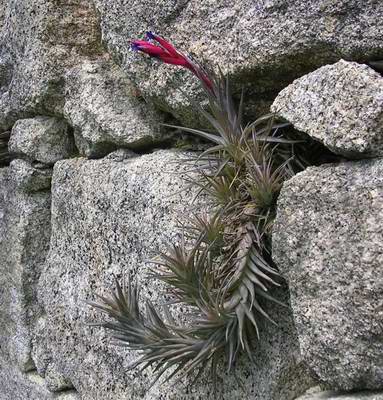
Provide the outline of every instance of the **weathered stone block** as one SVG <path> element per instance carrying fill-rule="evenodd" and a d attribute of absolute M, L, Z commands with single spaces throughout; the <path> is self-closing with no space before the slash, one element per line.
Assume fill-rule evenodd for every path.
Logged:
<path fill-rule="evenodd" d="M 285 183 L 278 201 L 278 210 L 273 232 L 273 258 L 289 284 L 291 303 L 303 358 L 320 379 L 331 388 L 344 390 L 383 389 L 383 279 L 383 247 L 382 243 L 383 225 L 383 160 L 378 160 L 352 162 L 308 168 Z"/>
<path fill-rule="evenodd" d="M 120 153 L 98 160 L 74 159 L 55 163 L 52 190 L 52 232 L 50 250 L 47 263 L 39 284 L 39 299 L 44 305 L 46 316 L 39 321 L 33 348 L 35 364 L 40 372 L 56 371 L 73 384 L 83 400 L 116 400 L 121 398 L 153 400 L 169 400 L 202 398 L 207 399 L 213 398 L 211 384 L 204 380 L 191 389 L 183 385 L 149 386 L 154 374 L 148 370 L 141 372 L 128 370 L 128 365 L 140 355 L 112 345 L 109 336 L 102 329 L 87 326 L 86 322 L 100 321 L 101 315 L 85 304 L 85 300 L 95 300 L 95 294 L 103 294 L 114 286 L 113 280 L 128 274 L 137 280 L 143 298 L 148 297 L 157 305 L 163 301 L 163 286 L 147 278 L 149 267 L 147 261 L 172 242 L 180 239 L 178 220 L 202 207 L 201 203 L 191 204 L 195 193 L 183 179 L 189 167 L 180 162 L 189 154 L 164 150 L 137 157 L 129 153 L 125 157 Z M 255 350 L 256 365 L 252 366 L 245 360 L 241 360 L 237 373 L 240 384 L 234 376 L 222 373 L 224 384 L 220 393 L 222 399 L 270 400 L 293 399 L 312 384 L 301 361 L 291 315 L 280 307 L 269 311 L 280 323 L 279 328 L 266 323 L 261 329 L 262 340 Z M 183 316 L 185 308 L 175 310 L 177 316 Z M 283 297 L 287 294 L 282 291 L 279 296 Z"/>
<path fill-rule="evenodd" d="M 335 64 L 325 66 L 297 80 L 281 91 L 271 107 L 273 111 L 293 124 L 295 128 L 304 132 L 322 143 L 335 153 L 351 157 L 359 158 L 383 155 L 383 77 L 368 66 L 342 60 Z"/>
<path fill-rule="evenodd" d="M 35 169 L 25 161 L 19 160 L 14 160 L 9 168 L 0 169 L 0 298 L 1 317 L 0 322 L 0 335 L 1 351 L 10 363 L 15 363 L 24 372 L 35 368 L 31 356 L 31 344 L 34 321 L 40 311 L 36 297 L 36 286 L 48 248 L 50 233 L 50 192 L 46 190 L 47 180 L 41 178 L 41 172 Z"/>
<path fill-rule="evenodd" d="M 65 121 L 50 117 L 44 117 L 43 116 L 28 119 L 18 120 L 12 129 L 11 136 L 8 144 L 9 152 L 19 155 L 47 164 L 53 164 L 59 160 L 71 157 L 75 151 L 74 140 L 69 126 Z"/>
<path fill-rule="evenodd" d="M 94 57 L 102 54 L 101 33 L 98 27 L 97 13 L 92 2 L 81 0 L 60 1 L 52 0 L 21 0 L 16 2 L 7 0 L 4 8 L 0 39 L 0 59 L 5 67 L 5 78 L 0 88 L 0 128 L 7 131 L 17 120 L 37 115 L 62 115 L 64 101 L 65 83 L 64 76 L 67 69 L 79 64 L 82 60 L 90 55 Z"/>
<path fill-rule="evenodd" d="M 85 0 L 58 1 L 53 0 L 21 0 L 16 3 L 8 1 L 4 8 L 3 24 L 0 39 L 0 130 L 9 130 L 17 120 L 37 115 L 53 115 L 67 119 L 74 127 L 78 146 L 82 154 L 101 157 L 119 146 L 144 147 L 156 140 L 160 140 L 160 127 L 163 117 L 144 101 L 136 89 L 102 46 L 98 14 L 93 2 Z M 29 135 L 29 140 L 22 140 L 23 147 L 10 149 L 17 152 L 30 152 L 32 147 L 37 146 Z M 40 161 L 52 163 L 64 157 L 56 157 L 41 160 L 33 150 L 33 156 Z M 39 146 L 52 144 L 49 137 L 47 144 L 39 139 Z M 57 136 L 53 142 L 57 146 Z M 35 136 L 37 130 L 32 128 Z"/>
<path fill-rule="evenodd" d="M 132 84 L 126 77 L 121 69 L 108 62 L 88 62 L 79 67 L 72 70 L 67 75 L 66 101 L 64 108 L 65 117 L 69 120 L 75 130 L 76 144 L 82 154 L 88 156 L 98 156 L 107 154 L 110 150 L 122 145 L 137 148 L 151 145 L 156 141 L 160 140 L 160 124 L 163 120 L 162 115 L 155 111 L 139 97 L 134 95 L 135 90 Z"/>
<path fill-rule="evenodd" d="M 26 373 L 23 373 L 10 364 L 8 360 L 3 358 L 0 353 L 0 396 L 1 400 L 81 400 L 75 391 L 67 391 L 58 394 L 54 394 L 49 391 L 46 386 L 46 382 L 34 371 Z"/>
<path fill-rule="evenodd" d="M 15 186 L 20 191 L 28 193 L 40 192 L 45 190 L 49 191 L 50 189 L 52 174 L 52 168 L 49 168 L 46 164 L 34 163 L 33 165 L 28 160 L 17 159 L 12 161 L 8 169 L 9 175 L 13 181 Z"/>

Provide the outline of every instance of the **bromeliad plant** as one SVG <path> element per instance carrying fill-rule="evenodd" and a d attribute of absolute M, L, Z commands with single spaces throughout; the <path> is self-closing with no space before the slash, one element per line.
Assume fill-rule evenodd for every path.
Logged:
<path fill-rule="evenodd" d="M 196 319 L 187 327 L 177 325 L 166 306 L 161 314 L 148 299 L 145 312 L 139 308 L 137 287 L 130 281 L 122 285 L 116 282 L 116 292 L 108 298 L 101 297 L 101 303 L 92 304 L 108 315 L 110 320 L 101 324 L 112 332 L 113 336 L 123 345 L 143 353 L 133 366 L 153 367 L 158 379 L 167 371 L 166 381 L 177 375 L 179 379 L 193 373 L 196 380 L 208 366 L 215 383 L 217 378 L 217 364 L 225 356 L 229 372 L 242 351 L 252 358 L 252 344 L 259 336 L 259 322 L 262 317 L 275 324 L 263 305 L 269 301 L 285 306 L 272 296 L 272 289 L 280 285 L 280 276 L 270 258 L 270 234 L 275 211 L 276 200 L 283 181 L 291 176 L 299 166 L 288 154 L 293 141 L 283 139 L 279 133 L 284 124 L 277 124 L 273 115 L 266 115 L 249 124 L 243 122 L 243 93 L 237 110 L 233 102 L 228 79 L 202 67 L 177 50 L 168 42 L 153 33 L 147 33 L 147 40 L 135 40 L 132 44 L 133 50 L 142 52 L 163 62 L 184 67 L 192 72 L 201 82 L 209 103 L 209 112 L 198 104 L 193 103 L 213 128 L 213 132 L 189 128 L 175 127 L 199 136 L 213 144 L 195 159 L 193 184 L 210 196 L 214 204 L 211 214 L 196 215 L 184 224 L 185 234 L 181 242 L 173 245 L 155 261 L 153 276 L 166 283 L 175 302 L 186 303 L 195 311 Z"/>
<path fill-rule="evenodd" d="M 3 166 L 8 165 L 11 159 L 11 157 L 8 151 L 8 143 L 10 136 L 10 132 L 8 131 L 6 132 L 0 133 L 0 167 Z"/>

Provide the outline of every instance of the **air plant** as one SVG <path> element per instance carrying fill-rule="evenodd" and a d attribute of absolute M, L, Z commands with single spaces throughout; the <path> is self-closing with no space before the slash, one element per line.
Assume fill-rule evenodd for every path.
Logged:
<path fill-rule="evenodd" d="M 200 66 L 193 62 L 190 58 L 186 56 L 176 49 L 173 45 L 162 38 L 162 37 L 151 32 L 146 32 L 147 40 L 133 40 L 131 44 L 132 51 L 140 51 L 147 54 L 152 57 L 162 61 L 162 62 L 183 67 L 191 71 L 195 75 L 196 75 L 203 85 L 206 90 L 211 91 L 212 89 L 212 83 L 207 74 Z M 156 44 L 152 42 L 157 42 Z"/>
<path fill-rule="evenodd" d="M 8 143 L 10 136 L 10 132 L 8 131 L 6 132 L 0 133 L 0 166 L 8 165 L 11 159 L 11 157 L 8 151 Z"/>
<path fill-rule="evenodd" d="M 190 71 L 199 79 L 208 99 L 208 110 L 190 100 L 214 129 L 214 133 L 197 129 L 171 126 L 199 136 L 213 144 L 197 157 L 195 162 L 193 183 L 210 196 L 215 206 L 210 215 L 196 215 L 183 224 L 185 235 L 179 244 L 174 244 L 154 261 L 152 277 L 165 282 L 174 301 L 188 304 L 193 309 L 196 320 L 187 328 L 176 324 L 168 310 L 164 309 L 162 315 L 148 301 L 146 315 L 139 310 L 136 288 L 129 282 L 125 290 L 116 282 L 116 293 L 109 298 L 101 298 L 101 304 L 92 304 L 109 316 L 111 321 L 102 323 L 122 345 L 141 351 L 142 355 L 135 364 L 154 368 L 158 378 L 168 371 L 167 380 L 175 376 L 179 378 L 194 373 L 196 380 L 208 366 L 216 383 L 218 361 L 225 356 L 228 370 L 232 369 L 239 354 L 244 351 L 252 359 L 252 344 L 255 338 L 260 338 L 259 321 L 262 317 L 274 323 L 262 304 L 266 301 L 285 306 L 274 298 L 272 292 L 274 288 L 280 285 L 281 277 L 271 261 L 269 239 L 278 194 L 284 180 L 290 177 L 297 168 L 288 150 L 295 142 L 283 138 L 279 132 L 286 124 L 277 123 L 273 114 L 266 115 L 247 125 L 243 122 L 243 107 L 244 97 L 242 92 L 238 108 L 234 106 L 229 81 L 221 71 L 214 73 L 211 69 L 203 68 L 161 37 L 149 32 L 146 40 L 136 40 L 132 42 L 132 49 L 144 53 L 165 63 L 180 66 Z"/>

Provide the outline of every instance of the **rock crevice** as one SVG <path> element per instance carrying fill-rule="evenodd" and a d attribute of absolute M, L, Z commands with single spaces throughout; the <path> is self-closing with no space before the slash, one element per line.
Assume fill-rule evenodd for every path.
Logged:
<path fill-rule="evenodd" d="M 220 370 L 221 384 L 219 395 L 223 400 L 293 400 L 318 383 L 327 388 L 354 392 L 310 391 L 301 400 L 381 400 L 383 391 L 382 238 L 383 231 L 382 96 L 382 76 L 361 62 L 383 59 L 380 22 L 383 18 L 383 2 L 375 0 L 293 0 L 240 0 L 215 2 L 208 0 L 165 0 L 158 2 L 107 0 L 0 0 L 0 283 L 0 400 L 116 400 L 122 398 L 152 400 L 214 399 L 210 382 L 204 378 L 198 386 L 189 387 L 190 378 L 176 386 L 150 386 L 154 371 L 125 371 L 138 354 L 114 346 L 106 332 L 87 325 L 100 317 L 84 303 L 112 287 L 114 277 L 132 276 L 139 283 L 142 297 L 160 305 L 163 286 L 147 278 L 148 259 L 180 239 L 178 218 L 207 207 L 207 198 L 191 205 L 195 193 L 184 180 L 188 168 L 183 161 L 192 155 L 180 150 L 160 124 L 173 118 L 189 126 L 205 125 L 178 87 L 194 99 L 202 99 L 198 82 L 189 73 L 130 52 L 130 39 L 142 37 L 147 28 L 155 30 L 203 62 L 218 64 L 229 74 L 235 94 L 244 86 L 247 97 L 246 116 L 254 119 L 260 110 L 266 110 L 279 92 L 272 108 L 282 117 L 341 157 L 341 162 L 306 169 L 285 183 L 280 195 L 273 237 L 273 258 L 289 284 L 274 295 L 281 300 L 291 299 L 291 310 L 271 309 L 280 326 L 262 325 L 254 365 L 241 358 L 236 377 Z M 185 310 L 174 305 L 174 315 L 181 321 L 186 322 Z M 357 393 L 362 389 L 380 390 L 376 392 Z M 370 160 L 347 161 L 347 157 Z M 203 143 L 192 148 L 204 149 Z"/>

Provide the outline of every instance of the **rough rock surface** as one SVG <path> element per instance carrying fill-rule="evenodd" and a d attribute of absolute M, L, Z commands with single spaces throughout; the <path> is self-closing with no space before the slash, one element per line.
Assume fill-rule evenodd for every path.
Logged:
<path fill-rule="evenodd" d="M 69 158 L 73 155 L 75 148 L 73 138 L 71 134 L 69 125 L 65 121 L 54 118 L 41 116 L 33 118 L 18 120 L 12 128 L 11 136 L 8 145 L 10 153 L 28 157 L 28 158 L 47 164 L 53 164 L 57 161 L 62 159 Z"/>
<path fill-rule="evenodd" d="M 129 38 L 142 38 L 146 30 L 152 30 L 170 39 L 181 49 L 194 55 L 198 60 L 217 64 L 230 72 L 232 80 L 240 93 L 240 86 L 245 85 L 248 99 L 259 104 L 260 100 L 272 102 L 277 93 L 294 79 L 321 66 L 343 58 L 359 61 L 383 58 L 383 44 L 381 40 L 381 21 L 383 17 L 383 3 L 378 0 L 322 0 L 318 1 L 298 0 L 225 0 L 217 2 L 209 0 L 166 0 L 150 3 L 150 12 L 146 1 L 129 2 L 104 0 L 95 0 L 100 12 L 102 35 L 109 51 L 120 60 L 120 64 L 147 98 L 152 98 L 159 107 L 172 112 L 185 122 L 195 124 L 194 110 L 190 110 L 188 100 L 174 89 L 180 85 L 189 95 L 198 92 L 198 83 L 187 71 L 174 72 L 176 68 L 160 64 L 154 60 L 144 60 L 142 56 L 129 50 Z"/>
<path fill-rule="evenodd" d="M 36 286 L 48 248 L 50 232 L 50 193 L 46 189 L 49 185 L 50 180 L 46 171 L 39 171 L 23 160 L 14 160 L 9 167 L 0 170 L 0 281 L 0 340 L 2 353 L 24 372 L 35 368 L 31 357 L 31 344 L 34 320 L 40 311 L 36 298 Z"/>
<path fill-rule="evenodd" d="M 37 163 L 33 164 L 27 160 L 17 159 L 12 161 L 8 169 L 4 169 L 4 171 L 8 171 L 9 182 L 11 182 L 11 188 L 17 188 L 18 193 L 29 193 L 33 194 L 34 192 L 49 191 L 52 177 L 52 169 L 43 164 Z M 4 189 L 8 190 L 7 186 L 5 185 Z"/>
<path fill-rule="evenodd" d="M 102 54 L 100 31 L 98 27 L 97 15 L 91 2 L 80 0 L 65 1 L 61 0 L 23 0 L 19 1 L 6 1 L 0 43 L 0 61 L 2 73 L 0 96 L 0 127 L 5 130 L 10 128 L 16 120 L 36 115 L 61 115 L 63 106 L 64 76 L 66 70 L 90 55 L 94 56 Z"/>
<path fill-rule="evenodd" d="M 125 398 L 150 400 L 212 398 L 211 385 L 203 382 L 190 390 L 183 385 L 148 388 L 152 377 L 151 372 L 126 371 L 128 364 L 137 358 L 136 354 L 111 345 L 109 337 L 99 328 L 89 327 L 84 323 L 99 320 L 100 315 L 84 303 L 95 299 L 95 293 L 103 294 L 107 288 L 113 287 L 113 275 L 119 278 L 129 273 L 137 280 L 143 297 L 149 297 L 155 303 L 161 301 L 160 291 L 164 288 L 154 281 L 146 279 L 149 266 L 146 261 L 172 241 L 179 239 L 177 219 L 199 207 L 190 205 L 193 194 L 182 179 L 186 167 L 180 166 L 180 160 L 188 154 L 163 150 L 135 158 L 129 152 L 124 159 L 120 151 L 116 156 L 98 160 L 76 159 L 58 162 L 55 166 L 52 187 L 52 236 L 47 264 L 39 282 L 39 298 L 47 313 L 38 321 L 33 348 L 33 358 L 38 371 L 49 381 L 54 380 L 56 371 L 76 388 L 84 400 L 104 400 Z M 293 399 L 313 384 L 300 360 L 297 340 L 290 314 L 279 307 L 269 311 L 280 321 L 280 328 L 268 324 L 261 329 L 263 340 L 255 353 L 256 365 L 251 367 L 244 359 L 237 375 L 243 385 L 243 390 L 234 377 L 224 376 L 225 383 L 222 399 L 270 400 Z"/>
<path fill-rule="evenodd" d="M 159 126 L 162 116 L 145 103 L 118 66 L 105 51 L 101 43 L 101 34 L 97 12 L 92 1 L 84 0 L 21 0 L 16 2 L 10 0 L 3 4 L 4 13 L 0 41 L 0 131 L 9 130 L 17 120 L 42 115 L 52 115 L 66 119 L 74 125 L 81 150 L 87 155 L 105 153 L 115 144 L 139 146 L 147 144 L 148 140 L 158 136 Z M 80 136 L 84 131 L 84 139 Z"/>
<path fill-rule="evenodd" d="M 298 398 L 297 400 L 383 400 L 383 392 L 371 392 L 367 391 L 359 392 L 347 393 L 343 393 L 331 391 L 326 391 L 310 394 L 308 394 Z"/>
<path fill-rule="evenodd" d="M 382 245 L 383 223 L 383 160 L 352 162 L 309 168 L 285 183 L 278 201 L 278 210 L 273 236 L 273 257 L 289 284 L 291 303 L 303 358 L 321 381 L 336 389 L 346 390 L 359 389 L 383 389 L 383 282 L 381 278 L 383 273 L 383 249 Z"/>
<path fill-rule="evenodd" d="M 334 64 L 325 66 L 295 81 L 279 93 L 271 108 L 275 112 L 293 124 L 295 128 L 308 134 L 315 139 L 320 141 L 335 153 L 356 158 L 383 155 L 383 77 L 368 66 L 342 60 Z"/>
<path fill-rule="evenodd" d="M 1 400 L 81 400 L 75 391 L 66 391 L 62 393 L 55 394 L 49 391 L 46 386 L 46 382 L 34 371 L 26 373 L 22 373 L 17 369 L 12 367 L 8 360 L 2 357 L 1 352 L 0 353 L 0 379 L 1 383 L 0 388 L 0 396 Z"/>
<path fill-rule="evenodd" d="M 108 62 L 87 62 L 67 73 L 66 100 L 64 108 L 64 114 L 75 130 L 76 143 L 81 153 L 87 156 L 98 156 L 103 155 L 120 145 L 135 148 L 151 146 L 154 141 L 160 140 L 160 124 L 163 120 L 161 115 L 150 108 L 136 93 L 131 83 L 122 72 L 121 69 Z"/>
<path fill-rule="evenodd" d="M 158 123 L 176 118 L 189 125 L 201 125 L 185 96 L 176 90 L 179 86 L 193 98 L 200 99 L 201 91 L 195 78 L 185 71 L 164 65 L 129 51 L 130 39 L 141 37 L 146 29 L 157 31 L 200 60 L 219 65 L 229 72 L 235 94 L 245 85 L 247 117 L 268 107 L 278 92 L 295 79 L 339 58 L 361 62 L 383 59 L 380 22 L 383 18 L 383 3 L 378 0 L 234 0 L 163 0 L 155 2 L 111 0 L 0 0 L 0 134 L 14 129 L 13 145 L 22 157 L 0 171 L 0 400 L 137 400 L 180 400 L 213 399 L 210 382 L 204 380 L 196 387 L 150 385 L 153 371 L 127 371 L 127 367 L 138 355 L 112 345 L 109 337 L 103 329 L 87 326 L 86 321 L 99 321 L 100 315 L 84 303 L 113 286 L 113 278 L 129 274 L 137 279 L 144 296 L 159 304 L 163 287 L 145 276 L 149 267 L 146 261 L 173 240 L 179 240 L 178 217 L 191 214 L 193 194 L 180 177 L 184 172 L 178 161 L 186 155 L 168 150 L 139 156 L 168 140 Z M 374 240 L 362 241 L 340 256 L 337 265 L 347 264 L 339 275 L 339 291 L 344 299 L 353 287 L 356 294 L 345 307 L 340 299 L 329 307 L 332 319 L 348 330 L 340 338 L 315 314 L 324 329 L 317 334 L 323 345 L 311 348 L 308 309 L 303 312 L 305 318 L 296 317 L 301 331 L 300 343 L 311 366 L 321 379 L 328 383 L 328 375 L 340 381 L 340 386 L 375 387 L 382 375 L 377 359 L 381 329 L 372 324 L 381 314 L 371 312 L 378 288 L 369 268 L 365 286 L 348 278 L 354 268 L 352 277 L 361 275 L 360 266 L 371 264 L 378 270 L 381 252 L 370 262 L 370 247 Z M 278 328 L 265 323 L 260 326 L 262 339 L 255 351 L 256 365 L 251 365 L 244 359 L 239 362 L 237 377 L 221 372 L 219 399 L 228 400 L 292 400 L 314 384 L 302 359 L 292 313 L 278 307 L 270 307 L 269 313 L 279 322 Z M 41 117 L 69 125 L 80 154 L 95 158 L 119 150 L 101 160 L 76 159 L 56 161 L 71 154 L 57 156 L 47 137 L 38 145 L 29 138 L 24 143 L 16 133 L 25 120 L 37 122 Z M 377 237 L 381 214 L 371 212 L 379 201 L 371 188 L 370 205 L 366 199 L 353 206 L 366 220 L 368 237 Z M 363 192 L 358 179 L 343 172 L 351 181 L 336 190 L 347 200 L 358 196 L 343 193 L 354 178 Z M 55 164 L 52 198 L 50 194 L 51 169 L 40 163 Z M 175 307 L 176 318 L 185 321 L 185 309 Z M 286 301 L 289 293 L 283 288 L 275 295 Z M 333 349 L 343 338 L 345 342 L 332 351 L 315 353 L 315 349 Z M 293 304 L 298 304 L 294 294 L 302 288 L 292 285 Z M 367 249 L 363 257 L 357 257 L 363 246 Z M 355 253 L 358 264 L 349 259 Z"/>
<path fill-rule="evenodd" d="M 66 96 L 66 74 L 73 68 L 81 70 L 82 63 L 107 60 L 115 67 L 119 66 L 139 89 L 136 93 L 155 103 L 161 109 L 172 113 L 185 123 L 196 124 L 196 112 L 190 108 L 187 99 L 175 88 L 180 84 L 189 95 L 198 97 L 200 90 L 196 80 L 187 72 L 147 60 L 129 50 L 131 38 L 142 37 L 145 30 L 152 29 L 166 36 L 182 49 L 195 55 L 199 60 L 221 65 L 224 70 L 229 70 L 235 87 L 239 89 L 244 84 L 250 104 L 247 112 L 253 116 L 254 109 L 267 108 L 277 93 L 294 79 L 328 63 L 337 61 L 341 57 L 356 61 L 379 60 L 383 55 L 379 21 L 383 18 L 383 4 L 377 0 L 336 0 L 307 1 L 303 0 L 242 0 L 213 2 L 209 0 L 167 0 L 151 3 L 149 13 L 146 1 L 129 2 L 104 0 L 34 0 L 9 1 L 2 1 L 0 12 L 3 27 L 0 42 L 0 130 L 10 129 L 17 119 L 38 115 L 62 115 Z M 121 72 L 117 72 L 114 85 L 119 85 Z M 77 121 L 78 126 L 86 125 L 86 121 Z M 131 117 L 137 116 L 134 106 Z"/>

